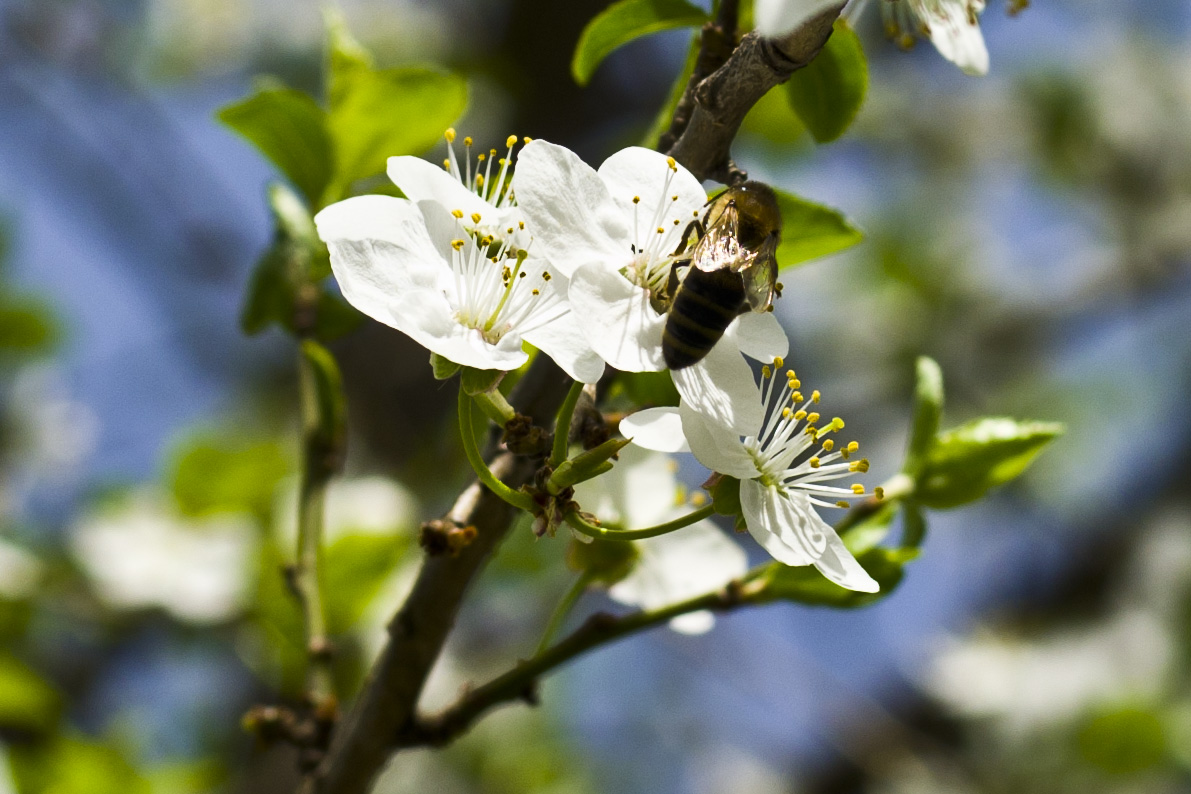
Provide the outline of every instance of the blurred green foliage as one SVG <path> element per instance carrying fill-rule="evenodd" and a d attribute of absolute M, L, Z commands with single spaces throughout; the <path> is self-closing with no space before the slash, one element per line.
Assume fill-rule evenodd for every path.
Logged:
<path fill-rule="evenodd" d="M 821 144 L 836 140 L 845 132 L 855 118 L 864 100 L 868 85 L 867 65 L 860 39 L 846 22 L 840 20 L 835 23 L 833 33 L 820 53 L 805 67 L 795 72 L 782 88 L 789 103 L 810 132 L 816 142 Z"/>
<path fill-rule="evenodd" d="M 572 75 L 578 84 L 586 86 L 598 65 L 616 49 L 639 37 L 669 29 L 702 25 L 708 18 L 703 10 L 682 0 L 621 0 L 613 3 L 590 21 L 584 29 L 575 49 L 571 66 Z"/>
<path fill-rule="evenodd" d="M 198 516 L 221 512 L 244 511 L 262 519 L 271 515 L 279 482 L 295 471 L 292 453 L 276 441 L 268 440 L 253 441 L 205 432 L 180 443 L 173 453 L 169 466 L 171 487 L 180 510 L 186 515 Z"/>

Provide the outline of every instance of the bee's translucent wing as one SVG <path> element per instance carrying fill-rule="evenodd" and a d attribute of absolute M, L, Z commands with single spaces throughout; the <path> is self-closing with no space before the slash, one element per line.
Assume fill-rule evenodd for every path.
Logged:
<path fill-rule="evenodd" d="M 750 258 L 752 254 L 740 244 L 737 238 L 738 216 L 735 207 L 730 206 L 720 213 L 697 244 L 692 256 L 692 265 L 703 272 L 713 272 L 726 268 L 736 271 L 740 269 L 743 260 Z"/>
<path fill-rule="evenodd" d="M 756 253 L 750 265 L 741 270 L 748 304 L 754 312 L 766 312 L 772 304 L 776 282 L 778 266 L 775 255 L 779 240 L 778 234 L 771 234 Z"/>

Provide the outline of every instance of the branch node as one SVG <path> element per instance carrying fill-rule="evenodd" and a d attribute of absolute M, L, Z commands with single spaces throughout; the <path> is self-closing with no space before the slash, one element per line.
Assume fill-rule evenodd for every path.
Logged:
<path fill-rule="evenodd" d="M 463 525 L 448 518 L 436 519 L 422 523 L 419 535 L 419 544 L 428 556 L 440 556 L 444 555 L 457 556 L 462 549 L 470 545 L 478 535 L 478 529 L 473 524 Z"/>

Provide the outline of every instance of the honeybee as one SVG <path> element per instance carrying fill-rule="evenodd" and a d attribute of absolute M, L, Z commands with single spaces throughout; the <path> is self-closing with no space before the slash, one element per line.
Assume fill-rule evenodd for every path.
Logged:
<path fill-rule="evenodd" d="M 782 220 L 775 192 L 765 184 L 751 180 L 726 190 L 710 201 L 703 219 L 691 222 L 675 255 L 681 257 L 687 250 L 693 234 L 697 239 L 689 256 L 676 261 L 670 277 L 672 296 L 663 334 L 662 349 L 666 366 L 673 371 L 688 367 L 703 359 L 720 339 L 729 324 L 748 309 L 759 313 L 770 310 L 777 287 L 775 253 L 780 241 Z"/>

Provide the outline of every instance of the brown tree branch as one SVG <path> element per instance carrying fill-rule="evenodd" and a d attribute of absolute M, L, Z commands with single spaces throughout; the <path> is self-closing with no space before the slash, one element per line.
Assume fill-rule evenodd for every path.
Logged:
<path fill-rule="evenodd" d="M 793 72 L 807 65 L 823 47 L 844 4 L 840 3 L 810 20 L 781 39 L 767 39 L 754 32 L 746 34 L 725 64 L 699 83 L 694 92 L 694 108 L 681 134 L 667 152 L 700 179 L 711 179 L 729 184 L 739 184 L 748 176 L 731 161 L 730 147 L 746 114 L 769 90 L 788 79 Z"/>

